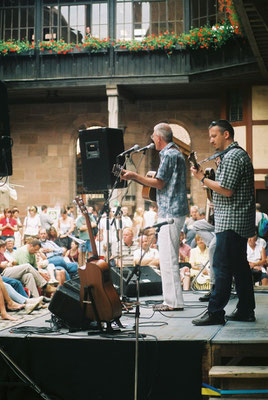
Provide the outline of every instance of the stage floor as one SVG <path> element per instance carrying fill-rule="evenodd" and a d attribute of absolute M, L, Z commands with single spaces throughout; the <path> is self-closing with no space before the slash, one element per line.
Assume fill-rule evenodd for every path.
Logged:
<path fill-rule="evenodd" d="M 140 303 L 139 332 L 145 340 L 174 341 L 197 341 L 219 343 L 268 343 L 268 336 L 266 335 L 268 326 L 268 292 L 265 293 L 255 292 L 256 304 L 256 322 L 252 323 L 234 322 L 229 321 L 223 326 L 218 325 L 203 327 L 199 327 L 192 325 L 191 321 L 203 313 L 206 309 L 208 303 L 202 303 L 197 300 L 201 294 L 190 292 L 184 292 L 185 307 L 184 311 L 163 312 L 154 312 L 152 308 L 154 303 L 161 302 L 162 296 L 140 297 Z M 18 313 L 13 314 L 20 317 L 17 322 L 0 321 L 0 337 L 22 337 L 29 336 L 29 334 L 19 333 L 13 333 L 11 328 L 19 328 L 27 326 L 49 328 L 51 316 L 50 310 L 46 310 L 35 311 L 29 316 L 24 315 L 23 311 Z M 121 333 L 125 340 L 128 333 L 130 341 L 132 337 L 131 332 L 135 332 L 134 327 L 136 320 L 135 305 L 129 312 L 124 312 L 120 320 L 124 328 L 119 332 L 112 335 L 100 334 L 93 332 L 88 336 L 88 331 L 69 332 L 68 328 L 61 328 L 59 331 L 59 336 L 66 339 L 76 337 L 81 337 L 89 339 L 120 339 Z M 233 295 L 226 308 L 226 313 L 232 312 L 235 308 L 237 298 Z M 38 334 L 38 337 L 49 337 L 47 335 Z M 56 331 L 52 337 L 57 337 Z M 130 299 L 135 302 L 135 297 Z"/>
<path fill-rule="evenodd" d="M 3 349 L 16 364 L 32 378 L 36 384 L 40 385 L 46 394 L 54 393 L 52 399 L 71 400 L 89 399 L 96 400 L 125 400 L 134 399 L 133 388 L 136 376 L 139 389 L 138 400 L 149 400 L 184 398 L 195 400 L 201 399 L 201 390 L 202 382 L 209 383 L 208 370 L 221 361 L 220 354 L 235 353 L 236 358 L 241 348 L 241 354 L 268 354 L 268 338 L 267 334 L 268 322 L 268 293 L 255 292 L 256 299 L 256 323 L 228 322 L 223 326 L 196 327 L 190 322 L 205 311 L 207 304 L 198 302 L 199 293 L 184 292 L 185 307 L 184 311 L 166 312 L 154 312 L 152 307 L 155 302 L 161 301 L 162 296 L 140 297 L 140 318 L 136 319 L 135 306 L 129 313 L 124 312 L 120 320 L 124 328 L 111 334 L 92 331 L 81 331 L 71 332 L 64 327 L 52 332 L 43 332 L 52 328 L 51 313 L 47 309 L 36 311 L 25 321 L 20 320 L 14 323 L 0 321 L 0 342 Z M 33 390 L 23 387 L 12 388 L 2 382 L 14 382 L 14 375 L 7 364 L 0 359 L 0 399 L 15 400 L 19 398 L 40 399 Z M 225 309 L 229 313 L 235 309 L 237 298 L 233 296 Z M 134 325 L 138 322 L 139 341 L 136 341 Z M 138 350 L 138 364 L 135 364 L 135 355 Z M 135 365 L 138 365 L 138 372 L 135 373 Z M 15 376 L 15 382 L 20 380 Z M 20 328 L 25 329 L 21 333 Z"/>

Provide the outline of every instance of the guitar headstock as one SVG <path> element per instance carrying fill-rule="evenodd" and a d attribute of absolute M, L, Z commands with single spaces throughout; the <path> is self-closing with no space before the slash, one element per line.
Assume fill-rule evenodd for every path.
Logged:
<path fill-rule="evenodd" d="M 114 164 L 112 169 L 112 173 L 117 177 L 119 177 L 121 174 L 123 168 L 120 164 L 116 163 L 118 164 Z"/>
<path fill-rule="evenodd" d="M 192 151 L 188 157 L 189 162 L 194 166 L 194 168 L 198 170 L 199 169 L 199 165 L 197 161 L 196 152 Z"/>
<path fill-rule="evenodd" d="M 88 214 L 87 208 L 86 207 L 82 198 L 78 196 L 75 197 L 75 202 L 76 202 L 82 214 Z"/>

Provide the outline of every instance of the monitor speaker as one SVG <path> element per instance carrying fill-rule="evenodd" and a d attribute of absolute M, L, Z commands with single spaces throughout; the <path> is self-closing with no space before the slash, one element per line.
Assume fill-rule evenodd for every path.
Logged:
<path fill-rule="evenodd" d="M 65 325 L 71 328 L 81 328 L 83 324 L 83 316 L 82 309 L 80 301 L 80 281 L 79 277 L 67 281 L 57 289 L 52 298 L 48 308 L 52 314 L 53 314 L 62 321 L 64 326 Z"/>
<path fill-rule="evenodd" d="M 140 272 L 139 295 L 141 296 L 162 295 L 162 284 L 161 277 L 152 267 L 148 266 L 140 266 Z M 135 267 L 123 267 L 123 295 L 131 297 L 135 297 L 137 295 L 136 291 L 137 285 L 136 283 L 137 279 L 135 273 L 127 285 L 128 279 L 133 271 Z M 120 292 L 120 267 L 111 267 L 111 271 L 113 283 L 119 294 Z"/>
<path fill-rule="evenodd" d="M 112 171 L 114 165 L 117 161 L 117 156 L 124 151 L 123 134 L 122 130 L 110 128 L 99 128 L 97 129 L 79 130 L 79 140 L 81 155 L 82 171 L 84 191 L 89 192 L 101 191 L 111 189 L 115 185 L 116 178 Z M 116 188 L 124 187 L 124 182 L 119 179 L 118 180 Z M 119 162 L 123 164 L 124 160 L 121 156 Z"/>

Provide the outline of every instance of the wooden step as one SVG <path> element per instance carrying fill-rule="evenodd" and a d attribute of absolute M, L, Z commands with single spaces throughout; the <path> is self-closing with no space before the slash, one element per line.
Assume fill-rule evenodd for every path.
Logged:
<path fill-rule="evenodd" d="M 212 378 L 248 378 L 268 378 L 268 366 L 213 366 L 210 370 L 208 375 Z M 268 382 L 267 385 L 268 387 Z"/>

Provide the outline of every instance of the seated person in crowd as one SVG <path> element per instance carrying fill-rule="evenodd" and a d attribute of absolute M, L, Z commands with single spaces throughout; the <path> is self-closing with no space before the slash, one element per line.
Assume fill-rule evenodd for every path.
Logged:
<path fill-rule="evenodd" d="M 74 262 L 78 263 L 79 259 L 79 243 L 74 240 L 72 240 L 71 243 L 70 248 L 66 253 L 66 257 L 68 258 L 70 262 Z"/>
<path fill-rule="evenodd" d="M 13 301 L 8 294 L 8 293 L 2 280 L 0 276 L 0 308 L 1 318 L 4 320 L 8 320 L 15 321 L 16 319 L 7 313 L 6 307 L 7 305 L 8 310 L 12 311 L 16 311 L 20 310 L 25 307 L 24 306 Z"/>
<path fill-rule="evenodd" d="M 159 253 L 157 249 L 153 248 L 150 247 L 150 240 L 148 236 L 144 235 L 143 235 L 139 237 L 139 247 L 138 249 L 134 251 L 133 255 L 134 261 L 134 265 L 149 266 L 153 267 L 155 269 L 159 270 Z"/>
<path fill-rule="evenodd" d="M 78 268 L 78 264 L 75 262 L 65 262 L 63 255 L 63 249 L 59 246 L 53 241 L 48 239 L 48 234 L 44 229 L 40 229 L 40 240 L 42 252 L 44 253 L 50 264 L 51 263 L 58 269 L 65 269 L 65 275 L 67 281 L 73 276 L 77 274 Z"/>
<path fill-rule="evenodd" d="M 49 262 L 46 257 L 42 252 L 41 249 L 40 251 L 36 253 L 37 265 L 39 273 L 44 277 L 49 284 L 57 286 L 59 282 L 55 277 L 56 273 L 56 270 L 54 264 L 50 263 Z"/>
<path fill-rule="evenodd" d="M 43 289 L 44 293 L 48 295 L 54 292 L 55 288 L 47 284 L 47 282 L 40 274 L 37 270 L 37 264 L 35 254 L 39 251 L 40 247 L 40 242 L 36 239 L 32 239 L 28 244 L 16 250 L 15 259 L 12 261 L 8 261 L 4 255 L 6 247 L 5 241 L 0 241 L 0 267 L 1 275 L 5 277 L 17 279 L 21 281 L 24 286 L 28 289 L 33 297 L 39 297 L 39 293 L 38 288 Z"/>
<path fill-rule="evenodd" d="M 33 310 L 42 305 L 43 297 L 43 296 L 38 297 L 34 298 L 29 298 L 22 295 L 15 290 L 10 284 L 6 283 L 4 279 L 0 276 L 0 288 L 1 286 L 1 281 L 3 282 L 6 290 L 11 300 L 16 303 L 23 306 L 20 309 L 24 307 L 25 306 L 24 311 L 25 309 L 26 314 L 30 314 Z M 10 301 L 8 301 L 8 309 L 13 309 L 11 308 L 10 307 Z"/>
<path fill-rule="evenodd" d="M 132 266 L 134 265 L 134 252 L 138 249 L 138 245 L 136 241 L 133 240 L 134 234 L 133 229 L 131 228 L 124 228 L 123 232 L 122 251 L 122 263 L 123 267 Z M 121 255 L 119 249 L 117 251 L 117 258 L 116 262 L 118 266 L 121 266 L 121 261 L 119 258 Z"/>
<path fill-rule="evenodd" d="M 256 235 L 248 239 L 247 248 L 247 257 L 251 270 L 252 268 L 253 277 L 254 279 L 254 272 L 257 271 L 261 271 L 262 273 L 260 276 L 262 284 L 263 285 L 268 285 L 268 276 L 266 268 L 266 255 L 265 251 L 266 243 L 264 239 L 260 238 L 258 238 L 257 233 Z"/>
<path fill-rule="evenodd" d="M 1 235 L 1 239 L 4 240 L 5 240 L 9 237 L 14 238 L 14 235 L 17 230 L 18 232 L 18 228 L 16 220 L 13 218 L 12 214 L 12 210 L 7 208 L 7 209 L 4 210 L 4 218 L 3 216 L 0 220 L 0 232 L 2 231 Z"/>
<path fill-rule="evenodd" d="M 187 244 L 190 246 L 195 237 L 196 232 L 194 231 L 193 227 L 193 223 L 201 218 L 200 217 L 198 206 L 194 205 L 195 206 L 191 206 L 190 211 L 190 217 L 186 219 L 184 225 L 183 229 L 186 240 L 186 244 Z"/>
<path fill-rule="evenodd" d="M 192 279 L 193 278 L 198 275 L 203 266 L 207 264 L 209 260 L 209 254 L 208 249 L 206 245 L 200 236 L 198 234 L 195 236 L 195 240 L 197 244 L 197 246 L 196 247 L 191 249 L 190 253 L 190 257 L 189 261 L 191 265 L 190 275 Z M 196 281 L 197 283 L 196 287 L 202 290 L 209 289 L 210 283 L 210 270 L 208 266 L 207 266 L 203 269 L 202 273 L 202 277 L 204 281 L 202 284 L 200 278 L 200 282 Z"/>
<path fill-rule="evenodd" d="M 191 247 L 185 243 L 184 235 L 183 231 L 181 231 L 180 236 L 179 253 L 179 262 L 185 263 L 183 262 L 189 262 Z"/>

